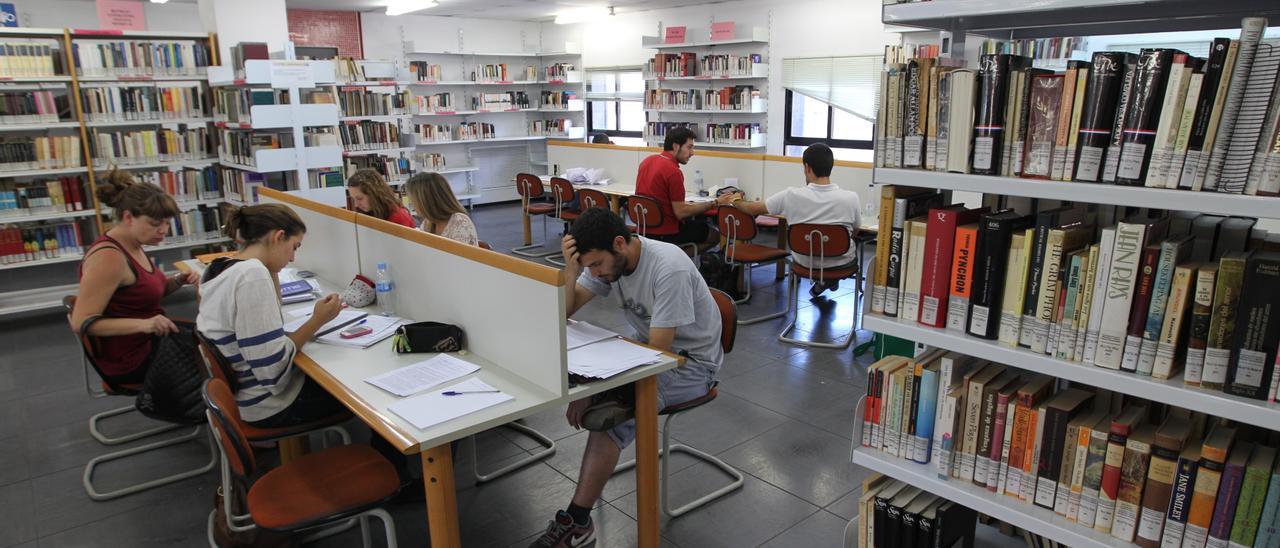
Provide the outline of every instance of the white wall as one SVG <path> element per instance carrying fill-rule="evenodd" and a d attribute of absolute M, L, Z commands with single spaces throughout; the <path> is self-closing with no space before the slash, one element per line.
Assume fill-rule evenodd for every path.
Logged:
<path fill-rule="evenodd" d="M 12 0 L 17 10 L 21 27 L 99 29 L 96 6 L 94 0 Z M 166 4 L 143 3 L 148 30 L 180 31 L 187 32 L 201 32 L 205 30 L 200 20 L 196 4 L 188 3 L 170 2 Z"/>
<path fill-rule="evenodd" d="M 266 42 L 271 53 L 282 52 L 288 39 L 288 29 L 287 12 L 284 0 L 199 0 L 198 18 L 203 20 L 209 31 L 217 33 L 220 50 L 220 59 L 230 61 L 230 48 L 241 42 Z"/>

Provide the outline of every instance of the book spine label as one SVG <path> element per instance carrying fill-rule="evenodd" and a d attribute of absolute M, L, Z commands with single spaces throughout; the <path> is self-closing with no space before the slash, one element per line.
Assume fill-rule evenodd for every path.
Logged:
<path fill-rule="evenodd" d="M 1126 121 L 1134 93 L 1137 62 L 1125 64 L 1122 82 L 1106 152 L 1101 180 L 1107 183 L 1115 183 L 1118 174 Z"/>
<path fill-rule="evenodd" d="M 1097 532 L 1110 533 L 1114 522 L 1116 503 L 1119 494 L 1120 480 L 1126 441 L 1125 437 L 1110 436 L 1104 464 L 1102 479 L 1099 491 L 1099 502 L 1094 527 Z"/>
<path fill-rule="evenodd" d="M 1115 52 L 1097 52 L 1092 56 L 1084 100 L 1080 117 L 1077 142 L 1079 146 L 1074 181 L 1098 182 L 1100 178 L 1104 154 L 1111 131 L 1110 125 L 1114 119 L 1118 92 L 1123 79 L 1124 54 Z"/>

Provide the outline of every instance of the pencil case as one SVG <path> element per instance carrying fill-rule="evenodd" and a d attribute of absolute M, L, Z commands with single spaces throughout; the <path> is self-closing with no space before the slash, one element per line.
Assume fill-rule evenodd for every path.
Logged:
<path fill-rule="evenodd" d="M 456 325 L 428 321 L 405 324 L 398 328 L 393 341 L 393 347 L 397 353 L 425 353 L 454 352 L 463 350 L 465 336 L 463 331 Z"/>

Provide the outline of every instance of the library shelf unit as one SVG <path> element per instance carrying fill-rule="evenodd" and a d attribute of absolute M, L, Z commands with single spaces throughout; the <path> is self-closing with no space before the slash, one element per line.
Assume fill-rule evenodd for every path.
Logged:
<path fill-rule="evenodd" d="M 105 31 L 78 29 L 51 29 L 9 28 L 0 30 L 0 38 L 42 40 L 56 47 L 63 74 L 28 76 L 0 75 L 0 90 L 11 92 L 46 91 L 66 95 L 71 118 L 55 122 L 0 125 L 0 133 L 78 131 L 83 161 L 82 167 L 2 171 L 0 175 L 0 185 L 15 179 L 39 181 L 57 177 L 80 176 L 88 195 L 84 197 L 86 209 L 75 211 L 39 211 L 26 215 L 7 215 L 0 218 L 0 224 L 23 226 L 27 223 L 72 220 L 91 223 L 97 234 L 103 232 L 110 222 L 110 213 L 96 201 L 95 182 L 110 168 L 98 159 L 90 131 L 117 128 L 144 128 L 184 124 L 190 126 L 207 124 L 211 119 L 204 116 L 139 120 L 93 120 L 83 100 L 82 90 L 107 87 L 192 86 L 199 86 L 206 78 L 204 67 L 193 66 L 157 74 L 121 67 L 112 74 L 82 74 L 87 71 L 75 62 L 73 46 L 83 48 L 85 40 L 129 41 L 146 39 L 198 43 L 207 49 L 211 64 L 217 64 L 217 35 L 206 33 L 147 31 Z M 76 292 L 75 271 L 65 266 L 80 261 L 81 253 L 67 253 L 62 256 L 0 265 L 0 271 L 8 272 L 0 278 L 0 317 L 61 307 L 61 297 Z M 120 165 L 123 170 L 180 170 L 186 167 L 202 167 L 214 164 L 216 160 L 190 159 Z M 147 248 L 148 252 L 172 251 L 225 242 L 222 238 L 187 238 L 179 237 L 161 246 Z M 203 206 L 216 206 L 223 201 L 219 198 L 179 202 L 180 209 L 187 211 Z M 45 266 L 35 276 L 25 270 Z"/>
<path fill-rule="evenodd" d="M 881 9 L 884 24 L 947 32 L 954 39 L 952 56 L 965 55 L 965 34 L 1010 39 L 1215 29 L 1238 29 L 1243 16 L 1280 16 L 1280 4 L 1229 0 L 1209 4 L 1185 0 L 1141 0 L 1114 2 L 1107 0 L 1047 0 L 1031 3 L 1014 0 L 949 0 L 945 2 L 886 4 Z M 869 298 L 863 302 L 863 327 L 871 331 L 1088 386 L 1104 388 L 1128 395 L 1267 429 L 1280 428 L 1280 405 L 1184 384 L 1181 373 L 1168 380 L 1064 360 L 943 328 L 936 328 L 872 312 Z M 1280 219 L 1280 199 L 1246 195 L 964 174 L 920 170 L 875 167 L 872 183 L 1121 206 Z M 968 482 L 938 479 L 934 463 L 920 464 L 861 446 L 862 411 L 860 405 L 854 420 L 851 460 L 855 464 L 901 480 L 1028 531 L 1069 546 L 1117 547 L 1134 545 L 1074 524 L 1052 511 L 1015 499 L 997 495 Z"/>
<path fill-rule="evenodd" d="M 646 145 L 661 146 L 661 140 L 650 134 L 649 125 L 656 123 L 689 123 L 693 125 L 698 147 L 746 150 L 764 149 L 767 141 L 767 94 L 769 86 L 769 37 L 767 28 L 744 26 L 734 27 L 732 37 L 713 41 L 710 28 L 686 28 L 685 42 L 668 44 L 663 36 L 641 36 L 641 48 L 656 50 L 662 54 L 695 53 L 700 61 L 705 55 L 716 54 L 748 55 L 758 54 L 762 62 L 752 63 L 748 72 L 721 71 L 680 76 L 669 76 L 646 71 L 643 75 L 647 96 L 649 91 L 664 89 L 679 91 L 700 90 L 707 86 L 752 85 L 760 95 L 750 100 L 749 108 L 739 110 L 711 109 L 653 108 L 646 98 L 645 111 L 647 121 L 645 135 Z M 760 128 L 749 140 L 733 143 L 712 143 L 706 138 L 705 125 L 713 123 L 755 123 Z M 701 73 L 701 66 L 696 66 L 693 71 Z"/>

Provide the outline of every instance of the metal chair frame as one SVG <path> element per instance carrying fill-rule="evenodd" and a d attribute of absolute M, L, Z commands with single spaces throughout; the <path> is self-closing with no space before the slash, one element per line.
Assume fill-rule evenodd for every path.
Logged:
<path fill-rule="evenodd" d="M 647 238 L 647 230 L 651 225 L 661 225 L 664 221 L 663 213 L 656 199 L 648 196 L 638 195 L 628 197 L 626 209 L 629 217 L 636 226 L 636 234 Z M 682 243 L 677 245 L 688 250 L 692 260 L 697 264 L 699 255 L 697 243 Z M 653 223 L 649 222 L 651 216 L 656 217 Z"/>
<path fill-rule="evenodd" d="M 848 231 L 847 227 L 834 225 L 796 224 L 789 227 L 788 241 L 793 252 L 800 248 L 804 249 L 810 265 L 818 264 L 817 268 L 810 268 L 808 278 L 812 284 L 823 279 L 826 268 L 819 260 L 827 257 L 842 255 L 854 246 L 852 233 L 844 245 L 830 241 L 830 236 L 822 232 L 822 227 L 836 227 Z M 855 281 L 854 304 L 854 314 L 849 333 L 844 338 L 844 342 L 826 341 L 809 341 L 788 336 L 795 328 L 797 321 L 796 307 L 800 278 L 793 268 L 789 274 L 788 306 L 786 312 L 790 320 L 778 336 L 779 341 L 800 346 L 839 349 L 848 349 L 856 337 L 857 321 L 856 315 L 861 301 L 862 267 L 861 257 L 857 257 L 853 277 Z M 801 231 L 805 231 L 801 237 L 804 245 L 796 246 L 794 240 Z M 827 248 L 829 242 L 833 247 L 829 252 Z M 815 235 L 817 241 L 815 254 Z"/>
<path fill-rule="evenodd" d="M 754 218 L 738 209 L 731 206 L 720 206 L 718 223 L 725 242 L 723 251 L 727 263 L 731 266 L 740 262 L 735 259 L 738 245 L 741 241 L 749 241 L 755 237 L 756 229 Z M 742 298 L 734 301 L 735 305 L 748 302 L 752 295 L 752 270 L 757 266 L 776 263 L 780 261 L 789 262 L 788 256 L 784 256 L 776 260 L 750 263 L 742 262 L 744 269 L 743 273 L 744 279 L 745 293 Z M 775 319 L 787 315 L 787 309 L 751 318 L 737 320 L 737 325 L 749 325 Z M 741 229 L 744 217 L 750 228 L 745 230 Z"/>
<path fill-rule="evenodd" d="M 571 222 L 564 219 L 563 215 L 566 211 L 565 204 L 574 200 L 576 193 L 570 182 L 566 179 L 559 177 L 552 177 L 550 183 L 552 196 L 555 204 L 555 211 L 554 216 L 562 221 L 563 225 L 567 229 Z M 558 251 L 553 254 L 548 256 L 544 259 L 549 263 L 561 267 L 565 266 L 564 254 Z M 581 203 L 579 210 L 581 212 Z"/>
<path fill-rule="evenodd" d="M 522 173 L 516 175 L 516 188 L 521 197 L 522 214 L 529 216 L 528 210 L 532 198 L 541 196 L 545 194 L 545 190 L 540 178 L 536 175 Z M 548 242 L 547 229 L 547 214 L 539 214 L 542 218 L 543 224 L 543 242 L 511 248 L 512 253 L 520 256 L 538 259 L 559 253 L 558 250 L 545 251 Z M 533 249 L 543 249 L 544 251 L 532 252 Z"/>

